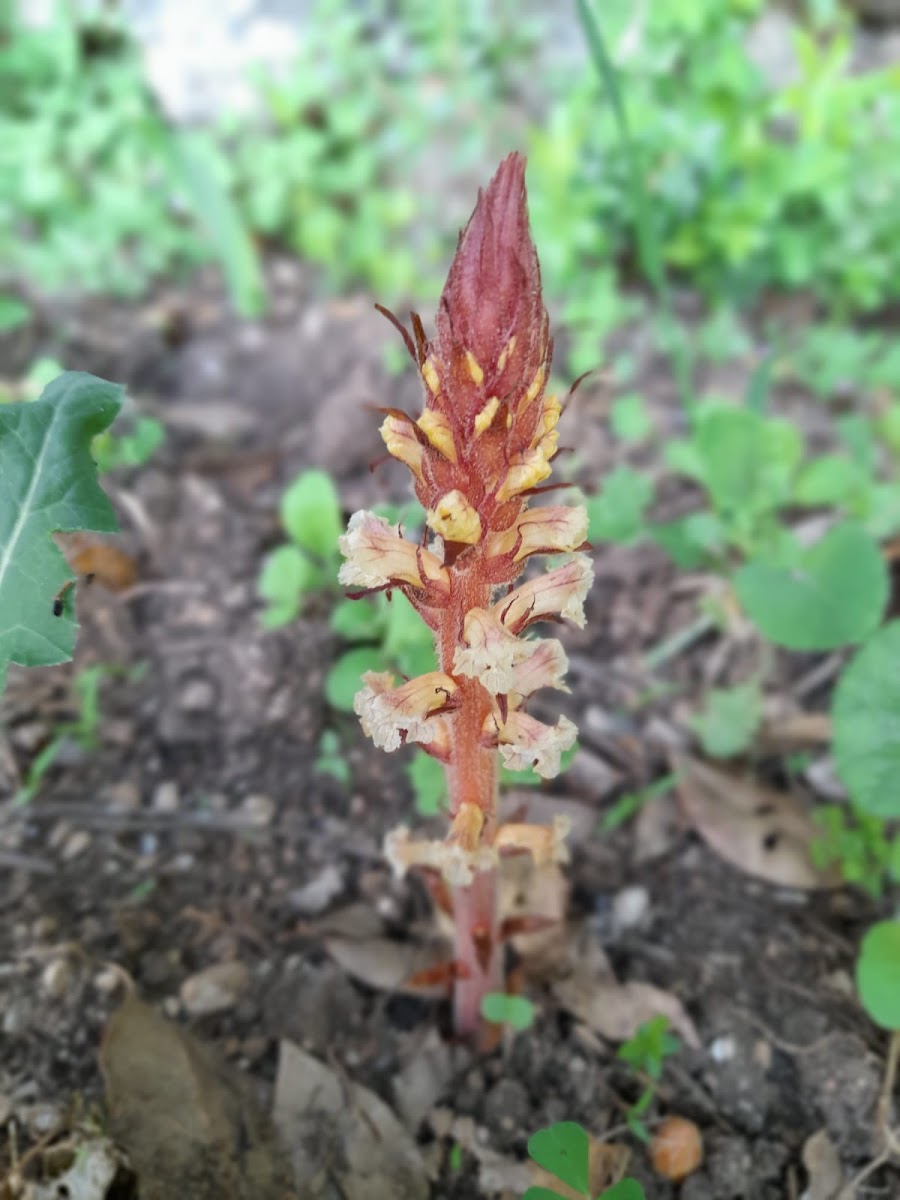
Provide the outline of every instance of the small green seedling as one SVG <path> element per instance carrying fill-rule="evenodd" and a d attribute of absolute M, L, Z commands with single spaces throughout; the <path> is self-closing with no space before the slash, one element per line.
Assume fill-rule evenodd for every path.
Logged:
<path fill-rule="evenodd" d="M 351 772 L 345 757 L 342 752 L 340 735 L 334 730 L 328 729 L 322 733 L 319 743 L 318 755 L 313 765 L 314 771 L 319 774 L 329 775 L 345 786 L 349 786 L 352 780 Z"/>
<path fill-rule="evenodd" d="M 280 507 L 281 524 L 290 541 L 274 550 L 266 559 L 258 582 L 258 591 L 267 604 L 261 618 L 264 627 L 274 629 L 287 624 L 298 616 L 304 600 L 309 594 L 327 587 L 335 587 L 339 562 L 338 539 L 342 530 L 342 514 L 336 487 L 326 471 L 310 470 L 301 473 L 283 495 Z"/>
<path fill-rule="evenodd" d="M 67 745 L 74 745 L 84 752 L 90 752 L 97 747 L 97 736 L 102 718 L 100 706 L 100 689 L 103 682 L 115 674 L 123 674 L 123 669 L 103 664 L 97 664 L 79 671 L 74 677 L 72 687 L 77 714 L 74 720 L 60 723 L 55 727 L 51 738 L 31 762 L 24 782 L 13 798 L 14 805 L 22 806 L 30 802 L 38 791 L 47 772 Z"/>
<path fill-rule="evenodd" d="M 652 1104 L 667 1058 L 681 1050 L 681 1041 L 669 1032 L 669 1020 L 665 1015 L 659 1015 L 641 1025 L 632 1038 L 620 1046 L 617 1057 L 627 1063 L 646 1084 L 641 1094 L 625 1113 L 627 1126 L 637 1138 L 647 1144 L 651 1140 L 649 1132 L 642 1118 Z"/>
<path fill-rule="evenodd" d="M 592 1190 L 590 1176 L 590 1140 L 586 1131 L 575 1122 L 559 1122 L 532 1135 L 528 1142 L 528 1153 L 536 1164 L 586 1200 L 645 1200 L 643 1189 L 635 1180 L 625 1179 L 599 1193 Z M 563 1200 L 560 1193 L 548 1187 L 532 1186 L 526 1192 L 522 1200 Z"/>
<path fill-rule="evenodd" d="M 850 520 L 839 521 L 810 546 L 802 545 L 784 521 L 784 512 L 797 501 L 798 480 L 802 480 L 803 444 L 798 428 L 784 420 L 765 417 L 753 409 L 707 403 L 695 412 L 693 435 L 688 439 L 669 444 L 667 462 L 674 471 L 694 479 L 704 490 L 712 508 L 651 529 L 654 536 L 680 566 L 690 569 L 703 565 L 729 577 L 741 607 L 768 641 L 793 650 L 807 651 L 832 649 L 865 639 L 879 624 L 888 596 L 887 570 L 875 539 L 861 524 Z"/>
<path fill-rule="evenodd" d="M 728 689 L 713 689 L 706 695 L 703 709 L 693 717 L 691 724 L 706 754 L 714 758 L 729 758 L 742 753 L 752 744 L 762 718 L 762 695 L 758 682 L 754 680 Z"/>
<path fill-rule="evenodd" d="M 531 1027 L 535 1019 L 535 1005 L 525 997 L 495 992 L 486 994 L 481 1000 L 481 1013 L 485 1020 L 494 1024 L 505 1025 L 516 1031 L 522 1031 Z"/>
<path fill-rule="evenodd" d="M 847 807 L 835 804 L 818 807 L 812 815 L 818 831 L 810 846 L 810 855 L 814 865 L 823 870 L 837 863 L 844 882 L 861 888 L 876 899 L 883 894 L 888 881 L 900 882 L 900 835 L 888 836 L 885 819 L 860 811 L 854 806 Z"/>
<path fill-rule="evenodd" d="M 598 825 L 598 830 L 602 833 L 610 832 L 625 823 L 647 803 L 668 793 L 677 783 L 677 775 L 669 774 L 638 791 L 623 794 L 602 817 Z"/>

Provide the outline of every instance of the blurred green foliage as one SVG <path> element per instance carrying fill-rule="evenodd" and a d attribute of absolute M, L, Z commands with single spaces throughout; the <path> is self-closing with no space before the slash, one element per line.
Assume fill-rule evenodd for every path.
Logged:
<path fill-rule="evenodd" d="M 468 197 L 471 179 L 485 178 L 499 154 L 518 144 L 528 149 L 531 211 L 549 297 L 572 336 L 572 369 L 596 363 L 600 337 L 634 311 L 619 285 L 646 256 L 634 220 L 635 186 L 644 194 L 662 264 L 726 307 L 770 289 L 807 289 L 836 317 L 872 309 L 887 302 L 900 269 L 900 216 L 890 198 L 900 190 L 900 67 L 859 74 L 849 70 L 852 41 L 848 19 L 835 10 L 796 29 L 794 79 L 780 86 L 766 79 L 747 52 L 748 32 L 763 0 L 678 0 L 637 9 L 627 0 L 609 0 L 598 14 L 616 90 L 613 97 L 588 62 L 545 53 L 553 17 L 523 18 L 516 5 L 403 0 L 388 21 L 386 4 L 358 11 L 332 0 L 313 6 L 297 62 L 284 74 L 258 74 L 264 118 L 224 114 L 214 130 L 175 131 L 162 117 L 144 81 L 135 46 L 110 16 L 76 18 L 62 4 L 50 29 L 32 30 L 14 20 L 0 68 L 3 156 L 9 169 L 0 174 L 0 251 L 8 281 L 44 292 L 73 288 L 139 294 L 154 277 L 218 255 L 240 308 L 252 312 L 261 301 L 251 238 L 285 246 L 321 266 L 332 287 L 365 282 L 389 303 L 434 296 L 464 209 L 454 203 L 454 186 Z M 22 307 L 11 294 L 0 307 L 6 325 L 22 320 Z M 621 144 L 614 95 L 628 112 L 629 152 Z"/>

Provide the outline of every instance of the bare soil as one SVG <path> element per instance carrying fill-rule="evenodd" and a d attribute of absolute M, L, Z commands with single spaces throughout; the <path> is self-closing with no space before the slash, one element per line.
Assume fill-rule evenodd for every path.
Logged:
<path fill-rule="evenodd" d="M 138 309 L 98 302 L 62 308 L 7 347 L 11 374 L 39 351 L 128 385 L 139 407 L 167 423 L 167 444 L 147 467 L 108 480 L 140 582 L 124 594 L 80 584 L 81 639 L 74 667 L 12 674 L 0 729 L 0 1009 L 0 1123 L 16 1131 L 19 1154 L 70 1112 L 74 1098 L 103 1109 L 98 1044 L 123 992 L 111 963 L 125 970 L 144 1000 L 209 1041 L 250 1080 L 264 1106 L 271 1096 L 280 1039 L 289 1039 L 386 1100 L 421 1145 L 433 1200 L 484 1196 L 484 1147 L 509 1164 L 524 1157 L 528 1134 L 555 1120 L 574 1120 L 631 1148 L 630 1167 L 653 1200 L 772 1200 L 803 1195 L 810 1182 L 802 1147 L 825 1129 L 848 1179 L 877 1152 L 876 1109 L 886 1045 L 860 1011 L 852 985 L 855 945 L 876 907 L 858 892 L 778 887 L 723 862 L 693 830 L 670 793 L 609 834 L 595 828 L 617 798 L 668 773 L 673 751 L 694 750 L 685 719 L 706 687 L 746 676 L 759 652 L 752 642 L 711 632 L 651 674 L 642 656 L 694 620 L 707 580 L 679 577 L 655 547 L 599 548 L 587 630 L 562 632 L 572 663 L 572 693 L 562 703 L 581 728 L 581 753 L 572 771 L 549 790 L 579 813 L 569 879 L 570 938 L 587 937 L 605 951 L 620 981 L 652 983 L 679 1000 L 699 1037 L 668 1063 L 651 1120 L 672 1111 L 696 1120 L 704 1135 L 705 1165 L 679 1186 L 654 1176 L 644 1147 L 621 1129 L 624 1108 L 642 1089 L 607 1041 L 564 1008 L 544 981 L 524 982 L 539 1009 L 536 1024 L 485 1057 L 441 1048 L 447 1017 L 444 1003 L 369 985 L 337 963 L 326 947 L 330 916 L 368 910 L 375 936 L 401 948 L 429 927 L 430 905 L 417 881 L 394 882 L 380 855 L 384 833 L 400 822 L 419 823 L 400 757 L 373 750 L 351 718 L 332 712 L 322 697 L 323 678 L 338 648 L 324 597 L 285 631 L 263 632 L 254 584 L 264 555 L 278 540 L 277 497 L 299 469 L 316 463 L 334 472 L 346 512 L 404 491 L 391 467 L 368 468 L 381 454 L 373 405 L 415 406 L 416 380 L 386 374 L 381 349 L 394 336 L 365 295 L 337 301 L 318 296 L 313 279 L 287 261 L 271 265 L 272 310 L 264 322 L 237 322 L 210 281 L 168 291 Z M 104 718 L 95 750 L 69 747 L 26 808 L 10 800 L 34 757 L 72 711 L 72 674 L 94 663 L 117 664 L 101 690 Z M 575 477 L 594 481 L 623 457 L 607 431 L 608 390 L 588 381 L 565 418 Z M 769 689 L 776 713 L 825 712 L 836 665 L 798 655 L 778 657 Z M 627 348 L 640 364 L 637 382 L 667 438 L 680 424 L 667 366 L 639 329 Z M 354 783 L 348 788 L 313 769 L 324 730 L 338 730 Z M 754 780 L 785 787 L 785 750 L 738 765 Z M 890 1165 L 867 1178 L 862 1196 L 900 1196 L 900 1173 Z M 196 998 L 197 976 L 222 963 L 210 1012 Z M 815 434 L 816 406 L 787 391 L 780 399 Z M 691 503 L 688 492 L 670 491 L 659 504 L 673 514 Z M 739 395 L 742 366 L 724 372 L 721 390 Z M 450 1153 L 465 1128 L 475 1130 L 472 1146 Z M 152 1194 L 152 1181 L 137 1179 L 133 1195 Z M 414 1064 L 436 1063 L 412 1084 Z"/>

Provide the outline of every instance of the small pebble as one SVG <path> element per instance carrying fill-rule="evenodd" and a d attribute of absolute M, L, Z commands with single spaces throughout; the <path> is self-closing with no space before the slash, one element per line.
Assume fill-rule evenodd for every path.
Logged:
<path fill-rule="evenodd" d="M 91 844 L 92 840 L 91 835 L 85 830 L 76 830 L 67 838 L 62 848 L 61 854 L 64 861 L 72 861 L 86 851 Z"/>
<path fill-rule="evenodd" d="M 329 864 L 320 873 L 307 883 L 289 894 L 288 899 L 293 909 L 304 916 L 313 916 L 322 913 L 335 898 L 344 890 L 344 877 L 337 865 Z"/>
<path fill-rule="evenodd" d="M 152 802 L 152 806 L 155 811 L 162 813 L 172 813 L 178 810 L 180 799 L 178 784 L 171 780 L 166 780 L 158 784 L 154 791 Z"/>
<path fill-rule="evenodd" d="M 65 957 L 59 957 L 51 960 L 47 963 L 42 973 L 41 982 L 42 989 L 51 999 L 58 1000 L 65 996 L 71 986 L 73 978 L 73 973 L 71 965 Z"/>
<path fill-rule="evenodd" d="M 241 993 L 249 982 L 249 972 L 245 965 L 238 960 L 216 964 L 187 978 L 183 983 L 180 990 L 181 1003 L 189 1014 L 196 1017 L 205 1016 L 230 1010 L 235 1006 Z"/>
<path fill-rule="evenodd" d="M 260 794 L 252 794 L 245 797 L 240 806 L 240 814 L 250 822 L 261 827 L 269 825 L 273 819 L 276 807 L 274 802 L 270 797 Z"/>
<path fill-rule="evenodd" d="M 638 885 L 634 885 L 625 888 L 616 895 L 613 901 L 613 920 L 616 928 L 620 933 L 640 926 L 649 911 L 650 903 L 649 893 L 645 887 Z"/>
<path fill-rule="evenodd" d="M 702 1162 L 703 1150 L 700 1131 L 694 1122 L 686 1118 L 672 1116 L 665 1119 L 656 1131 L 650 1145 L 650 1155 L 654 1171 L 663 1178 L 675 1182 L 680 1182 L 697 1169 Z"/>
<path fill-rule="evenodd" d="M 216 695 L 216 691 L 212 683 L 203 679 L 193 679 L 185 686 L 181 693 L 179 706 L 182 711 L 188 713 L 201 713 L 206 712 L 214 706 Z"/>
<path fill-rule="evenodd" d="M 709 1052 L 712 1059 L 716 1062 L 721 1063 L 728 1061 L 735 1056 L 736 1046 L 734 1036 L 728 1035 L 716 1038 L 710 1045 Z"/>

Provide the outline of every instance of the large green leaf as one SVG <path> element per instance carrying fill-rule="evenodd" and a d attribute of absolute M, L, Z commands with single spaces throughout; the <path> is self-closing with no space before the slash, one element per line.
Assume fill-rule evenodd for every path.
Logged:
<path fill-rule="evenodd" d="M 834 728 L 834 750 L 837 772 L 848 790 L 855 806 L 868 814 L 888 819 L 900 817 L 900 621 L 894 621 L 879 630 L 856 655 L 843 673 L 835 691 L 832 708 Z"/>
<path fill-rule="evenodd" d="M 77 625 L 69 601 L 56 616 L 54 600 L 73 575 L 51 537 L 54 533 L 84 530 L 115 531 L 118 527 L 112 506 L 97 482 L 97 471 L 90 455 L 91 439 L 110 425 L 120 408 L 121 387 L 80 372 L 67 372 L 50 384 L 37 402 L 0 407 L 0 687 L 10 661 L 29 666 L 63 663 L 73 655 Z"/>
<path fill-rule="evenodd" d="M 888 575 L 877 544 L 862 528 L 849 523 L 835 526 L 811 548 L 802 552 L 795 563 L 788 565 L 757 561 L 745 565 L 737 574 L 735 581 L 738 597 L 747 614 L 770 641 L 797 651 L 828 650 L 863 640 L 877 627 L 888 597 Z"/>

